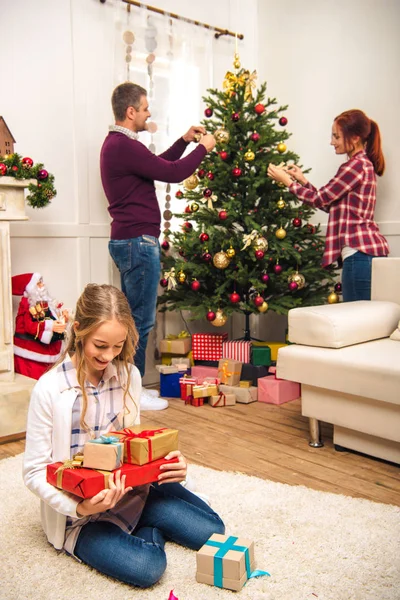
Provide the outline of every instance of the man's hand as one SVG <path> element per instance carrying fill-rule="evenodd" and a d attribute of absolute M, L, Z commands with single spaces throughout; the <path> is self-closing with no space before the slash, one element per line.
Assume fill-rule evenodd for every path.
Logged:
<path fill-rule="evenodd" d="M 126 493 L 132 490 L 132 487 L 125 487 L 126 474 L 121 477 L 121 472 L 119 469 L 115 474 L 115 480 L 113 472 L 109 475 L 109 488 L 103 490 L 93 497 L 80 502 L 77 507 L 77 514 L 80 516 L 89 516 L 97 513 L 104 512 L 114 507 Z"/>
<path fill-rule="evenodd" d="M 201 139 L 199 143 L 205 147 L 208 153 L 209 152 L 214 148 L 216 144 L 216 140 L 212 134 L 205 134 Z"/>
<path fill-rule="evenodd" d="M 186 479 L 187 471 L 187 463 L 185 458 L 178 449 L 177 451 L 172 451 L 164 457 L 167 460 L 178 457 L 179 458 L 179 462 L 169 464 L 165 464 L 160 466 L 160 470 L 162 471 L 158 478 L 158 484 L 178 482 L 184 481 Z"/>
<path fill-rule="evenodd" d="M 185 142 L 189 143 L 190 142 L 196 141 L 198 134 L 202 135 L 206 135 L 206 131 L 204 127 L 200 126 L 192 126 L 185 135 L 182 136 Z"/>

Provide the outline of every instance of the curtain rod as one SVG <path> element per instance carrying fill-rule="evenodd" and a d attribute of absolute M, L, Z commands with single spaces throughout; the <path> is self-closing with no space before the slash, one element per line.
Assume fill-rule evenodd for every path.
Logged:
<path fill-rule="evenodd" d="M 244 40 L 244 35 L 229 31 L 228 29 L 223 29 L 204 23 L 194 20 L 183 17 L 175 13 L 173 13 L 148 5 L 142 3 L 134 0 L 123 0 L 126 4 L 135 6 L 141 8 L 145 8 L 150 11 L 159 14 L 169 16 L 175 19 L 183 20 L 197 26 L 203 27 L 207 29 L 215 31 L 215 38 L 219 38 L 220 36 L 225 35 L 236 37 L 241 40 Z M 100 0 L 100 2 L 104 4 L 107 0 Z"/>

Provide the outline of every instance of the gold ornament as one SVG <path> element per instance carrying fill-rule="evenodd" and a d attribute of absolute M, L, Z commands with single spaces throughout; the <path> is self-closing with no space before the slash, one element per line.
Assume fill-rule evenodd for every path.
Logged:
<path fill-rule="evenodd" d="M 233 66 L 234 66 L 235 69 L 240 69 L 241 63 L 240 64 L 239 54 L 237 53 L 235 53 Z"/>
<path fill-rule="evenodd" d="M 256 250 L 260 250 L 264 251 L 264 252 L 268 250 L 268 242 L 264 237 L 260 236 L 254 241 L 253 246 Z"/>
<path fill-rule="evenodd" d="M 266 312 L 268 309 L 268 303 L 264 301 L 262 305 L 257 307 L 258 311 L 262 313 Z"/>
<path fill-rule="evenodd" d="M 277 149 L 279 153 L 283 153 L 285 152 L 287 148 L 285 144 L 283 143 L 279 143 L 277 147 Z"/>
<path fill-rule="evenodd" d="M 228 131 L 222 128 L 219 129 L 218 129 L 214 132 L 214 136 L 217 143 L 221 144 L 228 143 L 229 139 L 230 139 L 230 135 Z"/>
<path fill-rule="evenodd" d="M 196 133 L 194 136 L 194 140 L 196 143 L 200 142 L 201 138 L 202 138 L 202 134 L 200 133 Z"/>
<path fill-rule="evenodd" d="M 231 259 L 235 256 L 236 253 L 233 247 L 231 245 L 230 248 L 226 250 L 226 254 L 230 260 Z"/>
<path fill-rule="evenodd" d="M 190 205 L 190 210 L 193 212 L 197 212 L 199 208 L 199 205 L 195 202 Z"/>
<path fill-rule="evenodd" d="M 184 180 L 183 184 L 186 189 L 188 190 L 192 190 L 196 188 L 199 183 L 199 181 L 198 177 L 194 174 L 191 175 L 191 176 Z"/>
<path fill-rule="evenodd" d="M 249 162 L 253 161 L 255 157 L 255 153 L 253 151 L 249 150 L 244 154 L 244 159 Z"/>
<path fill-rule="evenodd" d="M 335 292 L 331 292 L 333 293 L 330 293 L 327 299 L 329 304 L 339 303 L 339 297 Z"/>
<path fill-rule="evenodd" d="M 226 253 L 222 251 L 216 253 L 213 258 L 213 263 L 215 267 L 222 270 L 228 267 L 230 260 Z"/>
<path fill-rule="evenodd" d="M 183 271 L 179 271 L 178 276 L 178 282 L 181 283 L 185 283 L 186 279 L 186 275 Z"/>
<path fill-rule="evenodd" d="M 282 197 L 278 200 L 277 205 L 278 209 L 282 209 L 285 208 L 286 204 L 286 203 L 283 199 Z"/>
<path fill-rule="evenodd" d="M 301 274 L 297 272 L 288 277 L 288 283 L 293 282 L 297 283 L 298 289 L 300 289 L 304 288 L 306 281 L 305 282 L 305 277 Z"/>
<path fill-rule="evenodd" d="M 281 228 L 277 229 L 279 230 L 276 230 L 275 234 L 278 239 L 282 240 L 286 237 L 287 233 L 285 229 Z"/>
<path fill-rule="evenodd" d="M 212 322 L 211 320 L 211 324 L 217 327 L 221 327 L 221 326 L 225 325 L 226 321 L 227 321 L 227 317 L 223 312 L 222 310 L 218 309 L 216 312 L 216 317 Z"/>

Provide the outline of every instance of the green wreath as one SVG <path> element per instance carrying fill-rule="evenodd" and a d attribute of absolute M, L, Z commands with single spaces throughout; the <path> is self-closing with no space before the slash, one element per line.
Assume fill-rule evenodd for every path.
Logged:
<path fill-rule="evenodd" d="M 57 192 L 54 186 L 54 176 L 47 171 L 42 163 L 38 163 L 34 164 L 33 160 L 29 157 L 21 158 L 21 155 L 15 153 L 10 155 L 0 156 L 0 185 L 1 183 L 1 178 L 5 176 L 11 176 L 18 180 L 29 179 L 36 179 L 38 183 L 30 183 L 28 187 L 29 194 L 26 199 L 28 204 L 34 208 L 40 208 L 44 207 L 50 203 L 51 199 L 55 197 Z"/>

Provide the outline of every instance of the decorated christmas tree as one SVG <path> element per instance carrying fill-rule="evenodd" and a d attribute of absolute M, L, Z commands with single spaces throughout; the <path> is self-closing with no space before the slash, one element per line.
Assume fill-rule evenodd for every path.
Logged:
<path fill-rule="evenodd" d="M 205 157 L 200 169 L 185 181 L 175 195 L 182 200 L 182 212 L 174 216 L 184 220 L 179 231 L 165 230 L 162 260 L 164 271 L 160 284 L 165 289 L 159 300 L 160 310 L 188 310 L 192 319 L 206 318 L 216 326 L 223 325 L 232 312 L 241 312 L 246 315 L 264 313 L 269 309 L 283 315 L 294 307 L 338 301 L 333 291 L 335 271 L 320 267 L 325 242 L 318 226 L 310 224 L 315 210 L 300 202 L 284 188 L 267 176 L 268 163 L 282 165 L 294 162 L 299 165 L 299 157 L 286 146 L 290 135 L 287 130 L 286 106 L 278 106 L 275 98 L 266 98 L 266 82 L 256 89 L 256 74 L 240 68 L 239 58 L 235 54 L 234 71 L 226 74 L 222 90 L 210 89 L 203 99 L 206 104 L 204 125 L 209 133 L 213 133 L 217 142 L 215 150 Z"/>

